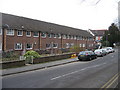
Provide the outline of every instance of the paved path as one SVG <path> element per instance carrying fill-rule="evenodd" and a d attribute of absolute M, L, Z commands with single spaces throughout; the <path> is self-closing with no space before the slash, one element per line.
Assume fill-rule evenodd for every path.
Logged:
<path fill-rule="evenodd" d="M 2 70 L 2 76 L 13 74 L 21 73 L 24 72 L 31 71 L 44 68 L 55 66 L 69 63 L 74 62 L 79 60 L 76 58 L 72 58 L 70 59 L 71 58 L 67 59 L 61 60 L 49 62 L 40 64 L 29 65 L 21 67 L 16 68 L 6 69 Z"/>

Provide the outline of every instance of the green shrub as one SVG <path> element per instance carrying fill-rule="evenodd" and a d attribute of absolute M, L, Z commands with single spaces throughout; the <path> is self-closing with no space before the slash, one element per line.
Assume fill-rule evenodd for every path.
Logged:
<path fill-rule="evenodd" d="M 81 47 L 77 46 L 72 46 L 70 49 L 71 52 L 74 52 L 79 53 L 80 51 L 84 51 L 85 49 Z"/>
<path fill-rule="evenodd" d="M 33 58 L 37 58 L 41 57 L 36 51 L 30 50 L 32 51 L 27 51 L 24 55 L 25 57 L 29 57 L 33 56 Z"/>

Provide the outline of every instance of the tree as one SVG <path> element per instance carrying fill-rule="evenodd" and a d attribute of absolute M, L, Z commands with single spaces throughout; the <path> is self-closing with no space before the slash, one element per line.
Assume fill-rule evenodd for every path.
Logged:
<path fill-rule="evenodd" d="M 110 27 L 109 25 L 108 31 L 106 31 L 104 36 L 103 37 L 102 41 L 102 45 L 107 46 L 108 46 L 108 45 L 113 47 L 113 44 L 116 43 L 120 42 L 120 32 L 117 26 L 113 23 L 112 23 Z M 106 41 L 106 45 L 105 43 Z M 108 43 L 110 44 L 107 44 Z"/>

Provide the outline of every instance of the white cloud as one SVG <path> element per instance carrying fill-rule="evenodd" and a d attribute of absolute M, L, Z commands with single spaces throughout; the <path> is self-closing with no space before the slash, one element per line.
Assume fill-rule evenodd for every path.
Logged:
<path fill-rule="evenodd" d="M 55 23 L 67 26 L 83 29 L 105 29 L 103 28 L 107 29 L 108 27 L 113 21 L 117 16 L 117 8 L 116 10 L 117 2 L 116 4 L 115 0 L 103 0 L 96 6 L 95 6 L 90 3 L 94 0 L 91 0 L 84 2 L 81 4 L 81 0 L 2 0 L 1 3 L 2 8 L 0 8 L 0 12 L 2 12 L 16 15 L 21 16 L 27 17 L 44 21 Z M 95 1 L 93 4 L 96 3 Z"/>

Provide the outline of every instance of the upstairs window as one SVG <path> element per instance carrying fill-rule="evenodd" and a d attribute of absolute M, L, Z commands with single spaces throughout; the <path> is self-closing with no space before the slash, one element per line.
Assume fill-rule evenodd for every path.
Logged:
<path fill-rule="evenodd" d="M 53 36 L 50 34 L 48 34 L 48 37 L 51 38 Z"/>
<path fill-rule="evenodd" d="M 74 36 L 74 40 L 76 40 L 76 36 Z"/>
<path fill-rule="evenodd" d="M 55 34 L 52 35 L 54 36 L 52 37 L 57 38 L 57 35 Z"/>
<path fill-rule="evenodd" d="M 58 38 L 60 39 L 61 38 L 61 34 L 58 34 Z"/>
<path fill-rule="evenodd" d="M 63 35 L 63 39 L 66 39 L 66 35 Z"/>
<path fill-rule="evenodd" d="M 69 39 L 69 35 L 66 35 L 66 38 Z"/>
<path fill-rule="evenodd" d="M 46 33 L 41 33 L 41 37 L 44 38 L 46 37 Z"/>
<path fill-rule="evenodd" d="M 33 36 L 35 37 L 39 37 L 39 32 L 33 32 Z"/>
<path fill-rule="evenodd" d="M 19 30 L 17 32 L 17 36 L 23 36 L 23 31 Z"/>
<path fill-rule="evenodd" d="M 73 39 L 73 36 L 71 36 L 71 39 Z"/>
<path fill-rule="evenodd" d="M 15 50 L 22 50 L 22 43 L 16 43 L 15 46 Z"/>
<path fill-rule="evenodd" d="M 31 31 L 26 31 L 26 36 L 30 37 L 31 35 Z"/>
<path fill-rule="evenodd" d="M 14 35 L 14 30 L 13 29 L 9 29 L 8 31 L 7 29 L 7 35 Z"/>

